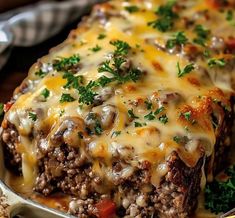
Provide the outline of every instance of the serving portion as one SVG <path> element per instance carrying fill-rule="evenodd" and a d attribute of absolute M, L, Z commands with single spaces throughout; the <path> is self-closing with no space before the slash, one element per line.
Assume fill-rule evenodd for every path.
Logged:
<path fill-rule="evenodd" d="M 122 1 L 115 0 L 95 6 L 90 16 L 84 19 L 77 29 L 72 31 L 68 39 L 32 66 L 28 76 L 16 90 L 11 101 L 4 106 L 6 112 L 2 125 L 2 140 L 4 144 L 5 163 L 10 170 L 23 178 L 23 184 L 36 192 L 48 197 L 54 193 L 65 193 L 69 200 L 67 212 L 80 217 L 190 217 L 197 208 L 199 193 L 228 162 L 228 153 L 231 146 L 231 135 L 233 120 L 234 77 L 235 61 L 234 55 L 235 45 L 233 15 L 234 1 L 224 1 L 184 0 L 172 2 L 152 0 L 143 1 L 139 0 Z"/>

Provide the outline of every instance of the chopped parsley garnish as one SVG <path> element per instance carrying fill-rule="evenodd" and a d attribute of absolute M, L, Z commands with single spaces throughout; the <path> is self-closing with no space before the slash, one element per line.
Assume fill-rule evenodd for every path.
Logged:
<path fill-rule="evenodd" d="M 114 57 L 113 61 L 115 62 L 113 63 L 109 62 L 111 61 L 106 61 L 102 63 L 98 70 L 99 73 L 106 72 L 108 72 L 113 75 L 113 77 L 108 79 L 107 76 L 105 79 L 107 83 L 114 81 L 116 81 L 120 83 L 124 83 L 130 81 L 137 82 L 135 81 L 139 80 L 142 73 L 139 69 L 135 68 L 128 69 L 122 68 L 122 64 L 123 65 L 128 61 L 122 57 Z"/>
<path fill-rule="evenodd" d="M 119 83 L 124 83 L 130 81 L 137 82 L 135 81 L 139 80 L 142 73 L 139 69 L 128 66 L 125 66 L 128 60 L 125 57 L 128 53 L 131 47 L 130 47 L 128 43 L 118 40 L 114 40 L 116 41 L 112 41 L 109 43 L 116 47 L 116 51 L 115 49 L 114 54 L 112 60 L 108 60 L 102 63 L 98 70 L 99 73 L 107 72 L 113 75 L 114 76 L 110 78 L 106 77 L 101 77 L 98 82 L 103 86 L 111 82 L 116 81 Z"/>
<path fill-rule="evenodd" d="M 111 138 L 119 136 L 121 133 L 121 131 L 114 131 L 111 136 Z"/>
<path fill-rule="evenodd" d="M 35 75 L 41 77 L 39 78 L 44 78 L 47 74 L 48 73 L 44 72 L 40 69 L 39 71 L 35 72 Z"/>
<path fill-rule="evenodd" d="M 174 136 L 173 139 L 176 143 L 180 143 L 181 139 L 181 137 L 179 136 Z"/>
<path fill-rule="evenodd" d="M 197 36 L 193 41 L 195 42 L 193 43 L 196 43 L 200 45 L 205 46 L 205 43 L 208 38 L 209 34 L 210 34 L 210 30 L 207 29 L 201 25 L 196 25 L 195 29 L 193 30 L 196 32 Z"/>
<path fill-rule="evenodd" d="M 29 114 L 28 115 L 31 120 L 35 122 L 37 119 L 37 114 L 33 112 L 29 112 Z"/>
<path fill-rule="evenodd" d="M 234 208 L 235 202 L 235 166 L 225 169 L 225 173 L 228 177 L 229 178 L 224 181 L 219 181 L 215 180 L 212 182 L 207 184 L 205 190 L 205 205 L 206 209 L 208 209 L 217 214 L 221 212 L 227 212 L 233 208 Z"/>
<path fill-rule="evenodd" d="M 158 16 L 159 18 L 156 20 L 148 23 L 148 25 L 154 28 L 160 30 L 158 31 L 164 32 L 168 31 L 172 29 L 174 25 L 174 20 L 178 18 L 178 16 L 173 10 L 174 4 L 175 6 L 175 1 L 170 1 L 164 5 L 160 6 L 156 12 L 155 12 Z"/>
<path fill-rule="evenodd" d="M 79 86 L 78 89 L 80 95 L 79 102 L 80 103 L 86 104 L 89 105 L 93 103 L 94 101 L 94 97 L 98 94 L 93 91 L 93 88 L 97 86 L 97 83 L 95 81 L 91 81 L 85 86 Z"/>
<path fill-rule="evenodd" d="M 210 59 L 208 62 L 208 66 L 211 68 L 216 66 L 220 67 L 224 67 L 226 64 L 225 60 L 222 58 L 220 59 Z"/>
<path fill-rule="evenodd" d="M 191 111 L 189 111 L 184 113 L 183 114 L 184 118 L 188 121 L 190 121 L 191 115 Z"/>
<path fill-rule="evenodd" d="M 211 55 L 211 51 L 207 49 L 203 52 L 203 54 L 205 58 L 209 58 Z"/>
<path fill-rule="evenodd" d="M 139 11 L 139 8 L 135 5 L 131 5 L 133 6 L 126 6 L 125 9 L 127 11 L 130 13 L 134 13 Z"/>
<path fill-rule="evenodd" d="M 138 119 L 139 117 L 134 114 L 133 109 L 129 110 L 128 111 L 128 116 L 133 119 Z"/>
<path fill-rule="evenodd" d="M 194 64 L 192 63 L 185 66 L 184 69 L 181 69 L 179 63 L 180 62 L 177 62 L 178 76 L 178 77 L 182 77 L 187 74 L 191 72 L 191 71 L 195 69 Z"/>
<path fill-rule="evenodd" d="M 228 10 L 226 14 L 226 20 L 228 21 L 232 21 L 233 19 L 233 11 L 232 10 Z"/>
<path fill-rule="evenodd" d="M 101 50 L 103 48 L 98 45 L 97 45 L 89 50 L 93 51 L 91 52 L 97 52 Z"/>
<path fill-rule="evenodd" d="M 151 110 L 153 105 L 151 102 L 147 101 L 143 102 L 145 103 L 147 110 Z"/>
<path fill-rule="evenodd" d="M 166 114 L 163 115 L 159 117 L 159 121 L 164 124 L 166 124 L 168 122 L 168 118 Z"/>
<path fill-rule="evenodd" d="M 64 72 L 63 78 L 66 79 L 67 79 L 67 83 L 64 86 L 64 88 L 68 89 L 75 88 L 73 89 L 78 89 L 78 87 L 82 84 L 83 80 L 83 77 L 81 76 L 74 76 L 74 74 L 67 72 L 65 74 Z"/>
<path fill-rule="evenodd" d="M 106 38 L 106 35 L 102 33 L 100 34 L 99 34 L 97 38 L 98 40 L 102 40 L 102 39 Z"/>
<path fill-rule="evenodd" d="M 0 119 L 4 114 L 4 104 L 2 103 L 0 103 Z"/>
<path fill-rule="evenodd" d="M 188 40 L 184 34 L 184 32 L 178 32 L 173 38 L 168 40 L 166 44 L 166 46 L 168 49 L 172 49 L 173 48 L 177 45 L 182 45 L 186 44 Z"/>
<path fill-rule="evenodd" d="M 144 116 L 144 118 L 150 121 L 155 119 L 155 117 L 152 111 L 150 113 Z"/>
<path fill-rule="evenodd" d="M 136 122 L 134 124 L 135 127 L 142 127 L 144 125 L 140 124 L 142 123 Z"/>
<path fill-rule="evenodd" d="M 116 55 L 127 55 L 129 51 L 131 48 L 129 44 L 123 41 L 119 40 L 113 40 L 115 41 L 111 41 L 110 44 L 116 47 L 116 49 L 114 53 Z"/>
<path fill-rule="evenodd" d="M 76 100 L 69 94 L 63 93 L 60 100 L 60 103 L 68 102 L 72 102 Z"/>
<path fill-rule="evenodd" d="M 164 106 L 163 106 L 159 108 L 153 113 L 156 115 L 160 114 L 161 112 L 165 110 Z"/>
<path fill-rule="evenodd" d="M 71 68 L 75 67 L 80 61 L 80 57 L 78 54 L 67 58 L 59 58 L 54 61 L 53 66 L 55 70 L 60 71 L 64 71 L 71 70 Z"/>
<path fill-rule="evenodd" d="M 101 135 L 103 131 L 102 127 L 101 126 L 100 122 L 96 121 L 94 128 L 95 134 L 97 135 Z"/>
<path fill-rule="evenodd" d="M 46 99 L 50 96 L 50 92 L 46 87 L 41 93 L 42 96 Z"/>

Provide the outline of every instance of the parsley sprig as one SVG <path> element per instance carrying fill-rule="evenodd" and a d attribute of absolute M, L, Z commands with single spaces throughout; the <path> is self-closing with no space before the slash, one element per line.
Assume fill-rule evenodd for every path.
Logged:
<path fill-rule="evenodd" d="M 114 54 L 112 61 L 108 60 L 102 63 L 98 70 L 99 73 L 107 72 L 111 74 L 113 76 L 110 78 L 106 77 L 102 77 L 99 82 L 106 85 L 107 84 L 111 82 L 116 81 L 119 83 L 124 83 L 130 81 L 137 82 L 140 78 L 142 74 L 142 71 L 136 68 L 126 66 L 128 61 L 126 57 L 126 56 L 131 48 L 129 44 L 123 41 L 117 40 L 113 41 L 111 41 L 110 44 L 116 47 L 116 51 L 115 49 Z"/>
<path fill-rule="evenodd" d="M 134 13 L 139 11 L 139 8 L 135 5 L 129 5 L 131 6 L 126 6 L 125 9 L 127 11 L 130 13 Z"/>
<path fill-rule="evenodd" d="M 187 74 L 191 72 L 191 71 L 195 69 L 194 64 L 193 63 L 186 65 L 182 70 L 179 63 L 180 62 L 177 62 L 178 76 L 178 77 L 182 77 Z"/>
<path fill-rule="evenodd" d="M 211 59 L 208 61 L 208 66 L 211 68 L 216 66 L 220 67 L 224 67 L 226 64 L 225 60 L 223 58 L 217 59 L 213 59 L 215 58 Z"/>
<path fill-rule="evenodd" d="M 172 29 L 174 25 L 174 20 L 178 18 L 178 16 L 173 10 L 173 8 L 176 2 L 174 1 L 169 1 L 164 5 L 160 6 L 156 12 L 155 13 L 157 14 L 159 18 L 157 20 L 149 22 L 148 25 L 154 28 L 160 30 L 158 31 L 164 32 L 168 31 Z"/>
<path fill-rule="evenodd" d="M 211 183 L 207 183 L 205 190 L 205 205 L 206 209 L 210 209 L 213 212 L 217 214 L 221 212 L 226 212 L 230 210 L 234 207 L 235 203 L 235 166 L 232 167 L 227 169 L 224 173 L 228 175 L 228 179 L 225 181 L 219 181 L 215 180 Z"/>
<path fill-rule="evenodd" d="M 31 120 L 35 122 L 37 119 L 37 114 L 34 112 L 29 112 L 29 114 L 28 115 Z"/>
<path fill-rule="evenodd" d="M 64 93 L 63 93 L 60 100 L 60 103 L 71 102 L 75 101 L 75 97 L 74 99 L 70 94 Z"/>
<path fill-rule="evenodd" d="M 55 60 L 53 64 L 53 68 L 57 71 L 68 71 L 77 66 L 77 65 L 80 61 L 80 56 L 77 54 L 70 57 L 66 58 L 59 58 Z"/>
<path fill-rule="evenodd" d="M 4 114 L 4 104 L 2 103 L 0 103 L 0 119 Z"/>
<path fill-rule="evenodd" d="M 166 44 L 166 46 L 168 49 L 172 49 L 173 48 L 177 45 L 182 45 L 186 44 L 188 40 L 184 33 L 185 32 L 179 32 L 175 34 L 176 35 L 172 37 L 174 38 L 168 40 Z"/>
<path fill-rule="evenodd" d="M 206 29 L 204 26 L 200 25 L 196 25 L 194 31 L 196 32 L 197 36 L 193 41 L 195 41 L 193 42 L 202 46 L 205 46 L 205 43 L 208 38 L 209 34 L 210 34 L 210 30 Z"/>
<path fill-rule="evenodd" d="M 104 75 L 94 81 L 90 81 L 84 86 L 84 77 L 80 75 L 74 75 L 72 69 L 77 66 L 80 61 L 80 57 L 78 55 L 74 55 L 68 58 L 64 58 L 59 60 L 54 61 L 53 65 L 55 70 L 60 71 L 64 71 L 63 78 L 67 80 L 67 82 L 64 86 L 65 89 L 70 89 L 72 88 L 77 90 L 79 95 L 79 103 L 89 105 L 93 103 L 97 94 L 95 90 L 99 87 L 103 87 L 107 86 L 110 82 L 117 82 L 118 84 L 122 84 L 129 81 L 137 82 L 140 78 L 142 74 L 142 71 L 136 68 L 131 66 L 128 61 L 127 56 L 131 48 L 129 44 L 123 41 L 119 40 L 114 40 L 109 43 L 117 48 L 114 51 L 112 59 L 103 62 L 98 69 L 99 74 L 105 72 L 110 74 L 110 78 Z M 60 100 L 61 103 L 66 102 L 72 102 L 77 100 L 68 94 L 63 93 Z M 96 46 L 94 52 L 100 49 L 100 47 Z"/>
<path fill-rule="evenodd" d="M 43 99 L 47 99 L 50 95 L 50 91 L 46 88 L 42 90 L 41 95 L 45 98 Z"/>

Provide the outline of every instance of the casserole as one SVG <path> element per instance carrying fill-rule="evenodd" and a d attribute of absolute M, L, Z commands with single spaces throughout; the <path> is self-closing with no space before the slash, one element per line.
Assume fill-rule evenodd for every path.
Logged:
<path fill-rule="evenodd" d="M 55 192 L 62 192 L 68 195 L 68 212 L 78 217 L 111 217 L 115 214 L 119 217 L 190 217 L 196 209 L 200 191 L 227 163 L 227 157 L 231 144 L 234 96 L 233 86 L 234 60 L 233 30 L 225 16 L 234 6 L 233 2 L 219 3 L 215 1 L 183 1 L 171 2 L 148 0 L 150 1 L 112 1 L 95 7 L 90 17 L 84 19 L 77 29 L 72 32 L 66 41 L 37 62 L 30 70 L 29 75 L 15 92 L 12 99 L 5 107 L 6 114 L 2 124 L 3 131 L 2 136 L 5 164 L 15 174 L 22 175 L 24 184 L 42 195 L 49 196 Z M 221 26 L 217 29 L 216 20 L 221 20 Z M 225 12 L 220 12 L 221 7 Z"/>

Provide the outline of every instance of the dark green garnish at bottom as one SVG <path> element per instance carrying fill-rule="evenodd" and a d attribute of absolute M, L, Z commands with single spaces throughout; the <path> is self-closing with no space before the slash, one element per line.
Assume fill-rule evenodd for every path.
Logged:
<path fill-rule="evenodd" d="M 0 103 L 0 119 L 4 114 L 4 104 L 2 103 Z"/>
<path fill-rule="evenodd" d="M 223 212 L 223 213 L 227 212 L 233 208 L 234 208 L 235 204 L 235 166 L 225 169 L 225 173 L 228 177 L 229 178 L 225 181 L 219 181 L 215 180 L 211 183 L 207 183 L 205 190 L 205 208 L 208 209 L 214 213 L 219 214 L 217 213 Z"/>

